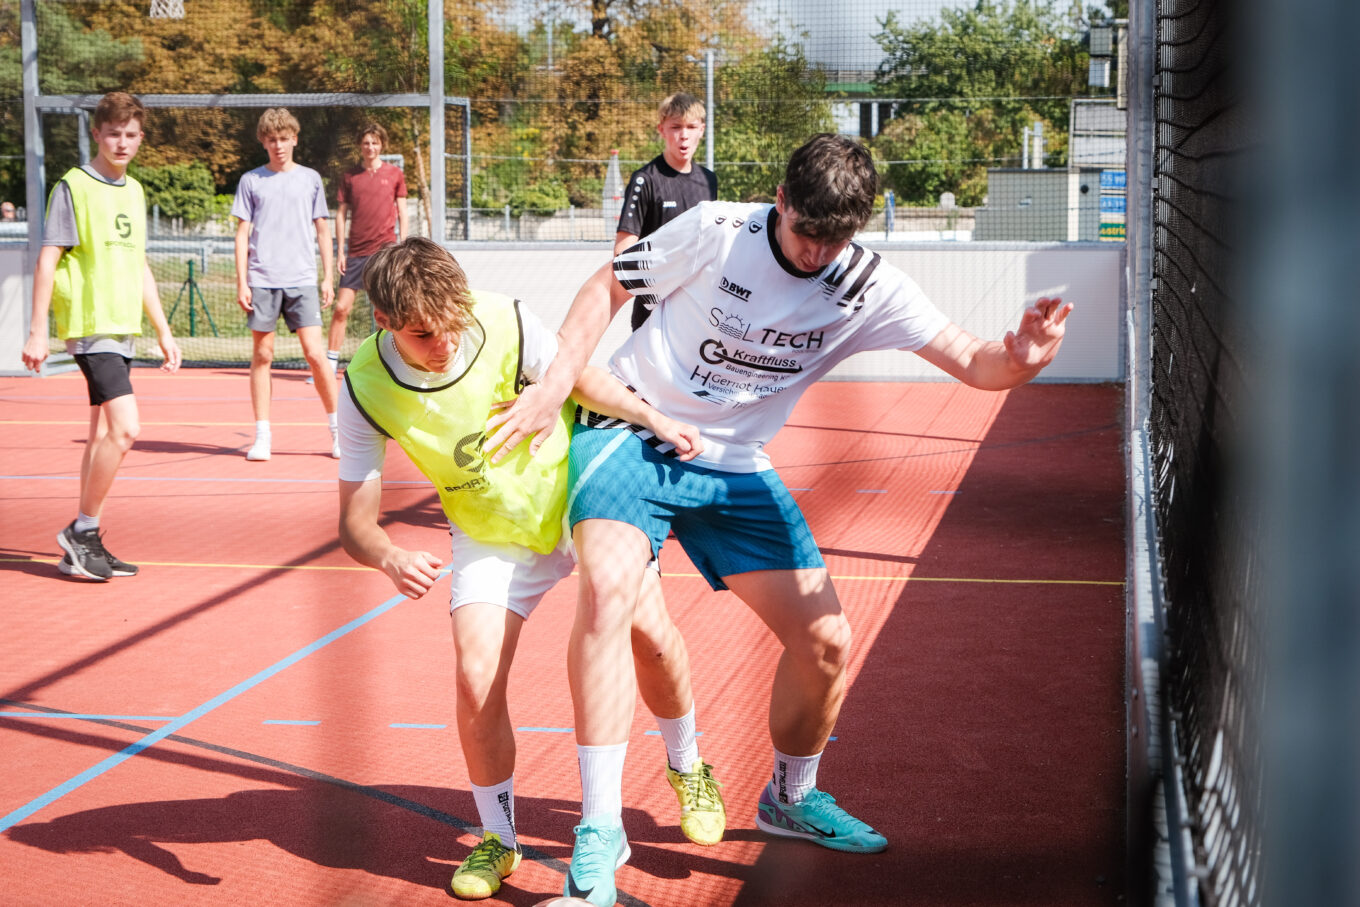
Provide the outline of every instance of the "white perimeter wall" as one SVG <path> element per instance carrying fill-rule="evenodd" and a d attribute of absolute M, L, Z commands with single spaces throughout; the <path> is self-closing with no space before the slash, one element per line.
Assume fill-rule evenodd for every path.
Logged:
<path fill-rule="evenodd" d="M 1123 244 L 870 243 L 884 258 L 911 275 L 934 302 L 957 323 L 981 338 L 998 339 L 1018 324 L 1023 307 L 1044 295 L 1058 295 L 1076 304 L 1062 351 L 1040 380 L 1078 382 L 1123 380 Z M 575 293 L 586 277 L 607 260 L 610 246 L 603 244 L 455 244 L 451 248 L 469 274 L 472 286 L 519 297 L 554 330 L 560 325 Z M 23 374 L 20 355 L 25 338 L 27 253 L 25 246 L 0 246 L 0 374 Z M 888 351 L 858 355 L 838 366 L 831 377 L 844 380 L 930 380 L 944 377 L 913 354 Z M 592 361 L 602 366 L 628 333 L 628 317 L 621 311 L 602 341 Z"/>
<path fill-rule="evenodd" d="M 27 245 L 9 244 L 0 247 L 0 375 L 24 374 L 21 355 L 24 344 L 27 339 L 27 314 L 31 305 L 26 288 L 25 278 L 29 271 L 27 264 Z"/>
<path fill-rule="evenodd" d="M 1023 308 L 1042 296 L 1058 295 L 1076 305 L 1061 352 L 1041 380 L 1079 382 L 1123 380 L 1123 245 L 1093 243 L 1053 245 L 981 243 L 887 244 L 868 244 L 912 277 L 935 303 L 960 326 L 985 339 L 998 339 L 1018 325 Z M 519 298 L 555 330 L 559 326 L 577 289 L 587 276 L 607 260 L 609 248 L 558 248 L 539 244 L 497 248 L 475 245 L 452 247 L 474 287 L 501 292 Z M 857 355 L 838 366 L 830 377 L 845 380 L 932 380 L 946 377 L 914 354 L 887 351 Z M 610 353 L 627 337 L 629 326 L 626 311 L 621 311 L 606 333 L 592 361 L 604 366 Z"/>

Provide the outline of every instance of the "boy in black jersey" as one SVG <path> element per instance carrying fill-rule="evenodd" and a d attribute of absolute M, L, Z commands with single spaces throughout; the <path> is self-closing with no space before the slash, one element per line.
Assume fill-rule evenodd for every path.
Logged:
<path fill-rule="evenodd" d="M 704 134 L 706 122 L 704 105 L 692 95 L 681 92 L 670 95 L 659 106 L 658 131 L 664 141 L 664 152 L 630 175 L 615 238 L 614 255 L 618 254 L 696 204 L 717 199 L 717 178 L 713 172 L 693 162 L 693 157 Z M 645 321 L 651 310 L 639 300 L 634 300 L 631 324 L 634 331 Z"/>

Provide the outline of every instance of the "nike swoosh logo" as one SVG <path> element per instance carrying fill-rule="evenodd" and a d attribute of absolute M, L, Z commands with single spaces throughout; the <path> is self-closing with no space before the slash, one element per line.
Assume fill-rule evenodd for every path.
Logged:
<path fill-rule="evenodd" d="M 825 830 L 809 823 L 800 823 L 794 822 L 795 825 L 799 825 L 803 828 L 827 838 L 836 838 L 836 833 L 832 830 Z"/>

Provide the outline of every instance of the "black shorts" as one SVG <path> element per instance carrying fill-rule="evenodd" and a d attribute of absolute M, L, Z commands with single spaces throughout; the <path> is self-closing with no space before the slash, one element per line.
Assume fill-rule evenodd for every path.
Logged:
<path fill-rule="evenodd" d="M 86 378 L 90 405 L 97 406 L 115 398 L 134 393 L 130 380 L 131 360 L 121 354 L 105 352 L 74 354 L 75 361 Z"/>

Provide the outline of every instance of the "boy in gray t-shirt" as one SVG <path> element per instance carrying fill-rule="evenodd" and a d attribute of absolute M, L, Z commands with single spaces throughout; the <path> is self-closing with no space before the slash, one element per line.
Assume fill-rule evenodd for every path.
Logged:
<path fill-rule="evenodd" d="M 337 383 L 326 354 L 320 310 L 332 304 L 332 243 L 324 190 L 319 173 L 292 160 L 301 126 L 285 108 L 270 108 L 261 115 L 256 134 L 270 157 L 269 163 L 246 173 L 239 183 L 231 214 L 239 219 L 235 239 L 235 264 L 239 305 L 247 314 L 253 340 L 250 385 L 256 428 L 255 440 L 246 455 L 249 461 L 269 460 L 271 454 L 270 409 L 275 330 L 280 314 L 299 340 L 327 416 L 331 437 L 331 456 L 338 458 L 336 403 Z M 319 249 L 324 275 L 318 292 L 313 231 Z"/>

